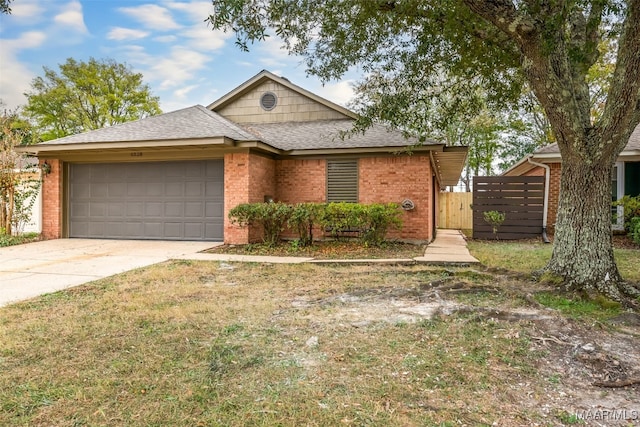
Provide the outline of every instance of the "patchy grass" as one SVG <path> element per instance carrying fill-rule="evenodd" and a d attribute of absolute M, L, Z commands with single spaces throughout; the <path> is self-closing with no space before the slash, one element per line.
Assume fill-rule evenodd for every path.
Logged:
<path fill-rule="evenodd" d="M 397 259 L 402 258 L 409 259 L 423 255 L 427 246 L 396 242 L 386 242 L 380 246 L 368 246 L 357 240 L 342 240 L 318 241 L 307 247 L 299 245 L 298 240 L 293 241 L 284 241 L 274 247 L 259 243 L 243 245 L 226 245 L 215 247 L 208 251 L 212 253 L 224 253 L 246 255 L 293 256 L 310 257 L 318 259 Z"/>
<path fill-rule="evenodd" d="M 4 234 L 0 233 L 0 247 L 3 247 L 17 245 L 28 243 L 40 240 L 40 233 L 24 233 L 16 236 Z"/>
<path fill-rule="evenodd" d="M 552 254 L 552 245 L 534 242 L 495 242 L 476 240 L 467 241 L 470 252 L 484 265 L 490 268 L 499 268 L 521 273 L 530 273 L 545 266 Z M 620 272 L 625 279 L 634 282 L 640 282 L 640 249 L 614 249 L 615 258 Z"/>
<path fill-rule="evenodd" d="M 601 297 L 596 299 L 585 300 L 578 297 L 570 299 L 563 296 L 554 294 L 550 292 L 540 292 L 535 295 L 535 300 L 545 306 L 558 310 L 566 316 L 576 319 L 592 319 L 602 321 L 613 317 L 624 312 L 619 304 Z"/>
<path fill-rule="evenodd" d="M 550 347 L 547 338 L 563 322 L 543 312 L 539 322 L 529 307 L 521 320 L 499 320 L 512 309 L 523 309 L 523 300 L 513 296 L 519 286 L 531 291 L 530 284 L 505 283 L 489 274 L 467 269 L 446 269 L 423 266 L 337 266 L 238 264 L 179 261 L 156 265 L 0 309 L 0 425 L 33 426 L 127 426 L 368 425 L 410 426 L 481 425 L 512 426 L 557 425 L 581 407 L 589 408 L 590 402 L 579 400 L 588 388 L 602 406 L 608 403 L 598 390 L 584 383 L 576 391 L 568 372 L 582 373 L 583 369 L 568 369 L 564 351 L 574 351 L 575 345 Z M 606 395 L 628 400 L 630 410 L 640 404 L 635 389 L 626 394 L 613 390 Z M 590 335 L 571 323 L 560 337 Z M 597 332 L 613 348 L 620 347 L 610 331 Z"/>

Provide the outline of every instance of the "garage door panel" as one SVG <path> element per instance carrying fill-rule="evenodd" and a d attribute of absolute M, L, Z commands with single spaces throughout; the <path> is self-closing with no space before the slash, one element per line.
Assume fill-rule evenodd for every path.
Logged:
<path fill-rule="evenodd" d="M 164 216 L 167 217 L 180 217 L 184 216 L 183 205 L 183 203 L 179 202 L 165 202 L 164 209 Z"/>
<path fill-rule="evenodd" d="M 217 198 L 222 199 L 224 191 L 224 186 L 223 182 L 207 181 L 205 185 L 205 195 L 209 198 Z M 212 179 L 211 176 L 207 178 Z"/>
<path fill-rule="evenodd" d="M 181 182 L 177 183 L 165 183 L 165 195 L 169 197 L 181 197 L 183 193 L 183 184 L 184 183 Z"/>
<path fill-rule="evenodd" d="M 204 202 L 200 201 L 195 202 L 185 202 L 185 217 L 190 218 L 204 218 Z"/>
<path fill-rule="evenodd" d="M 185 195 L 188 197 L 200 197 L 204 195 L 203 186 L 204 188 L 204 182 L 197 182 L 191 181 L 193 182 L 186 182 L 184 192 L 185 190 Z"/>
<path fill-rule="evenodd" d="M 224 214 L 223 209 L 223 203 L 207 202 L 206 204 L 206 208 L 205 215 L 207 218 L 218 217 L 222 218 L 223 214 Z"/>
<path fill-rule="evenodd" d="M 193 240 L 221 240 L 223 236 L 224 165 L 222 160 L 209 161 L 162 162 L 110 164 L 72 164 L 70 169 L 69 212 L 69 228 L 71 237 L 126 238 Z"/>

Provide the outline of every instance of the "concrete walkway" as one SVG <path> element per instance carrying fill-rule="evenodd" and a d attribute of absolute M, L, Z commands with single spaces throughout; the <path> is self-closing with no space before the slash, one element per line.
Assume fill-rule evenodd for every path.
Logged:
<path fill-rule="evenodd" d="M 436 264 L 452 264 L 461 263 L 465 264 L 476 263 L 480 262 L 470 254 L 467 248 L 466 242 L 460 230 L 441 229 L 437 231 L 437 237 L 432 243 L 427 246 L 424 256 L 415 258 L 416 262 Z"/>

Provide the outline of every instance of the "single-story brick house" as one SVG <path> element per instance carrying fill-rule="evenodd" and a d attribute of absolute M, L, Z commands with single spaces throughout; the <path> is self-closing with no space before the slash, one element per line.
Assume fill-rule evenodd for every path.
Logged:
<path fill-rule="evenodd" d="M 49 172 L 44 178 L 42 231 L 45 238 L 71 237 L 194 240 L 209 240 L 240 244 L 256 239 L 256 233 L 230 223 L 228 211 L 240 203 L 261 202 L 270 199 L 289 203 L 339 201 L 368 203 L 414 201 L 415 208 L 404 213 L 404 227 L 394 238 L 429 241 L 435 237 L 437 193 L 441 187 L 457 184 L 467 153 L 467 147 L 448 147 L 436 141 L 421 143 L 379 125 L 347 138 L 340 138 L 341 132 L 351 129 L 356 114 L 267 71 L 263 71 L 205 108 L 199 105 L 160 115 L 20 148 L 37 157 Z"/>
<path fill-rule="evenodd" d="M 546 176 L 546 198 L 545 209 L 547 229 L 552 233 L 556 221 L 560 187 L 560 177 L 562 162 L 557 143 L 542 148 L 521 160 L 502 174 L 506 176 Z M 626 146 L 617 159 L 612 176 L 612 201 L 620 200 L 624 195 L 636 196 L 640 195 L 640 125 L 637 125 Z M 623 229 L 621 207 L 612 207 L 614 215 L 613 229 Z"/>

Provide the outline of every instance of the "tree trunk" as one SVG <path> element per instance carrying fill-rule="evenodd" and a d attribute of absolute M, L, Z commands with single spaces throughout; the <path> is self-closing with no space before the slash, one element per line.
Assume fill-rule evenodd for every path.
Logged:
<path fill-rule="evenodd" d="M 564 288 L 572 290 L 589 291 L 597 291 L 617 301 L 623 301 L 629 296 L 634 297 L 640 295 L 638 290 L 624 283 L 615 262 L 612 243 L 611 186 L 612 163 L 602 161 L 589 163 L 577 158 L 563 161 L 561 180 L 560 196 L 552 257 L 545 269 L 564 278 Z"/>

